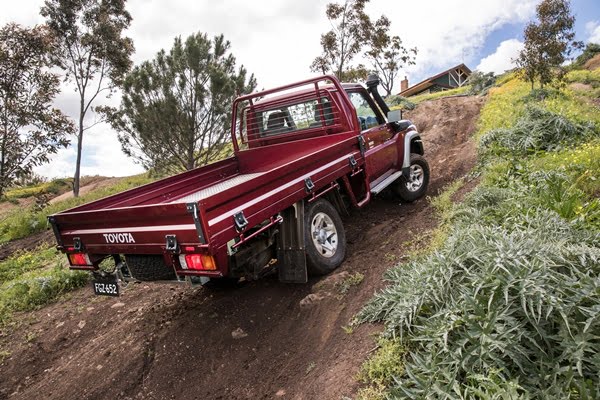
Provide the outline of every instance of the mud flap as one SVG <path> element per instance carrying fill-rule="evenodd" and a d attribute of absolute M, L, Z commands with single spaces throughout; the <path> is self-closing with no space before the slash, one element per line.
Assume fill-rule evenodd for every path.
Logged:
<path fill-rule="evenodd" d="M 306 283 L 308 280 L 308 275 L 306 262 L 304 224 L 304 201 L 302 200 L 282 212 L 283 221 L 281 225 L 278 237 L 277 257 L 278 274 L 280 282 L 289 283 Z"/>

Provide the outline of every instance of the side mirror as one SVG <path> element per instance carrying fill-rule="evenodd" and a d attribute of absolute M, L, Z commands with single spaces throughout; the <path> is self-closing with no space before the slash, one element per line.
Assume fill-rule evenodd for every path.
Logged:
<path fill-rule="evenodd" d="M 399 110 L 392 110 L 388 112 L 387 117 L 388 122 L 397 122 L 402 120 L 402 110 L 398 109 Z"/>

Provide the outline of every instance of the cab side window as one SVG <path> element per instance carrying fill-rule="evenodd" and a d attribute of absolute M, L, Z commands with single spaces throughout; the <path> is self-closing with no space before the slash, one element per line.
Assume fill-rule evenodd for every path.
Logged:
<path fill-rule="evenodd" d="M 359 122 L 361 127 L 361 131 L 363 131 L 379 125 L 383 123 L 378 120 L 377 114 L 365 97 L 363 93 L 359 92 L 349 92 L 348 95 L 350 99 L 356 110 Z"/>

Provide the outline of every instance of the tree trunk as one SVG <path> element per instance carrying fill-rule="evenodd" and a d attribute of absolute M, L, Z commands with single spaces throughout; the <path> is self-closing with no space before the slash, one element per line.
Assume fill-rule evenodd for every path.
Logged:
<path fill-rule="evenodd" d="M 0 196 L 1 198 L 5 190 L 5 186 L 8 181 L 5 176 L 6 172 L 6 152 L 8 133 L 8 123 L 5 122 L 2 137 L 1 155 L 0 166 Z M 5 120 L 9 119 L 5 116 Z M 7 114 L 6 109 L 5 112 Z"/>
<path fill-rule="evenodd" d="M 186 170 L 192 170 L 194 167 L 194 141 L 193 139 L 195 135 L 192 131 L 192 138 L 189 142 L 188 144 L 186 166 Z"/>
<path fill-rule="evenodd" d="M 79 197 L 80 181 L 80 170 L 82 150 L 83 130 L 83 122 L 84 118 L 83 105 L 83 101 L 82 99 L 81 106 L 79 122 L 79 128 L 77 140 L 77 151 L 76 166 L 73 184 L 73 191 L 74 197 Z"/>

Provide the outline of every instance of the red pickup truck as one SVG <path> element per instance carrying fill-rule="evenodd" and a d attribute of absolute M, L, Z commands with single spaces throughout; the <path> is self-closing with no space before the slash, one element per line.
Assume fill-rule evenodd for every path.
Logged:
<path fill-rule="evenodd" d="M 429 169 L 419 134 L 411 121 L 401 120 L 401 111 L 391 111 L 377 92 L 378 78 L 372 75 L 366 84 L 341 84 L 334 76 L 323 76 L 236 98 L 233 104 L 231 131 L 234 156 L 224 160 L 49 216 L 59 249 L 67 254 L 71 268 L 94 271 L 97 280 L 94 286 L 97 294 L 118 295 L 117 278 L 150 281 L 185 281 L 202 284 L 209 278 L 238 278 L 257 279 L 266 268 L 276 267 L 282 282 L 306 282 L 309 274 L 326 274 L 340 265 L 345 257 L 346 239 L 340 215 L 350 207 L 364 207 L 373 196 L 389 186 L 403 201 L 413 201 L 425 193 L 429 178 Z M 114 260 L 114 272 L 100 273 L 99 264 L 107 259 Z"/>

